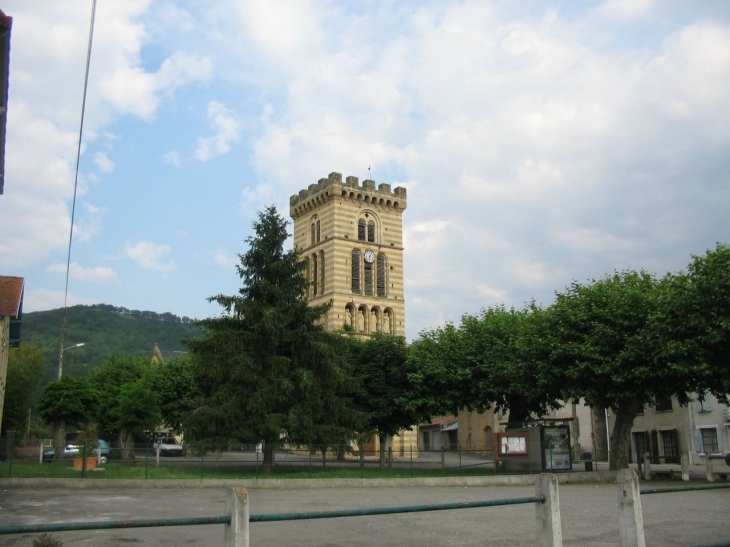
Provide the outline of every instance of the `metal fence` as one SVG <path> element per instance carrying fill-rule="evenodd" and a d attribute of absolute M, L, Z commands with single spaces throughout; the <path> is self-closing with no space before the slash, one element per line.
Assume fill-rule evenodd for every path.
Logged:
<path fill-rule="evenodd" d="M 263 455 L 260 447 L 248 445 L 219 447 L 196 444 L 185 446 L 182 454 L 157 453 L 155 443 L 138 443 L 125 447 L 112 443 L 106 443 L 102 451 L 86 446 L 87 459 L 83 458 L 84 447 L 73 445 L 73 454 L 66 449 L 66 457 L 60 460 L 50 457 L 50 448 L 43 446 L 11 450 L 6 461 L 0 464 L 0 477 L 19 478 L 38 476 L 38 470 L 33 468 L 37 463 L 48 467 L 42 476 L 81 477 L 143 478 L 148 479 L 183 478 L 223 478 L 237 476 L 259 476 L 263 467 Z M 412 446 L 397 451 L 389 450 L 382 454 L 378 451 L 363 451 L 351 448 L 311 447 L 284 445 L 275 451 L 274 464 L 276 473 L 315 477 L 341 471 L 349 477 L 366 477 L 375 470 L 386 469 L 390 471 L 389 475 L 403 477 L 427 474 L 437 476 L 460 475 L 489 475 L 508 472 L 484 450 L 448 450 L 424 451 Z M 542 473 L 544 469 L 528 462 L 529 466 L 521 473 Z"/>
<path fill-rule="evenodd" d="M 249 515 L 248 495 L 244 488 L 231 488 L 228 492 L 226 502 L 226 515 L 217 517 L 203 517 L 126 521 L 87 522 L 0 526 L 0 535 L 147 527 L 221 524 L 225 526 L 224 537 L 226 546 L 249 547 L 249 527 L 251 523 L 368 516 L 376 515 L 479 508 L 523 504 L 535 504 L 536 545 L 543 547 L 562 547 L 562 529 L 558 483 L 556 475 L 542 474 L 535 478 L 535 496 L 416 506 L 380 507 L 333 511 Z M 617 474 L 618 492 L 618 526 L 621 547 L 645 547 L 641 495 L 673 493 L 695 490 L 711 490 L 730 487 L 729 483 L 640 489 L 637 473 L 628 469 L 623 469 Z M 730 546 L 730 542 L 712 543 L 712 547 Z"/>
<path fill-rule="evenodd" d="M 333 511 L 250 515 L 247 491 L 243 488 L 231 488 L 228 492 L 226 502 L 226 515 L 217 517 L 198 517 L 188 518 L 122 521 L 60 523 L 46 524 L 0 526 L 0 535 L 58 532 L 90 530 L 219 524 L 224 524 L 224 546 L 229 547 L 249 547 L 249 528 L 252 523 L 368 516 L 491 507 L 524 504 L 537 504 L 536 519 L 538 545 L 542 547 L 562 547 L 562 540 L 557 479 L 552 475 L 541 475 L 536 479 L 535 496 L 467 502 L 413 506 L 382 507 Z"/>

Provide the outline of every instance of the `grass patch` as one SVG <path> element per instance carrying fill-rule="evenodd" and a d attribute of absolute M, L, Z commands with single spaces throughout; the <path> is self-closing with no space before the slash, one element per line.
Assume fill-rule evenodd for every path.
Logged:
<path fill-rule="evenodd" d="M 450 468 L 445 469 L 396 467 L 392 469 L 380 469 L 374 466 L 369 466 L 362 470 L 358 467 L 328 467 L 300 465 L 276 465 L 270 475 L 262 475 L 261 468 L 251 464 L 243 465 L 239 462 L 204 462 L 202 466 L 191 459 L 186 459 L 179 462 L 166 464 L 156 468 L 153 462 L 137 461 L 133 463 L 114 461 L 110 461 L 103 465 L 103 470 L 87 471 L 86 478 L 101 479 L 196 480 L 205 479 L 382 479 L 428 477 L 489 476 L 494 474 L 493 469 L 484 467 Z M 82 472 L 71 469 L 71 461 L 45 463 L 17 461 L 11 465 L 7 462 L 0 464 L 0 478 L 81 478 Z"/>

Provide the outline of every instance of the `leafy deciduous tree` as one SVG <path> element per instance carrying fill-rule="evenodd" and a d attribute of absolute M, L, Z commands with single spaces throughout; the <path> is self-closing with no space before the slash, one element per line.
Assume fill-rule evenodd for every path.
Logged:
<path fill-rule="evenodd" d="M 142 357 L 111 356 L 105 364 L 93 370 L 89 376 L 89 381 L 99 390 L 103 402 L 97 415 L 99 431 L 117 437 L 124 459 L 133 459 L 134 436 L 155 428 L 160 423 L 161 417 L 152 388 L 150 359 Z M 144 404 L 138 404 L 142 400 Z"/>
<path fill-rule="evenodd" d="M 416 389 L 412 405 L 421 410 L 420 415 L 431 416 L 448 413 L 457 413 L 461 408 L 481 412 L 493 407 L 510 410 L 510 421 L 520 421 L 528 418 L 531 413 L 542 414 L 549 408 L 559 408 L 561 372 L 548 366 L 546 358 L 549 353 L 549 347 L 545 339 L 547 324 L 547 312 L 532 303 L 521 310 L 509 309 L 499 306 L 483 310 L 479 316 L 464 315 L 459 327 L 450 324 L 438 329 L 421 333 L 421 337 L 412 346 L 410 359 L 415 371 L 409 375 Z"/>
<path fill-rule="evenodd" d="M 200 392 L 196 383 L 195 373 L 191 359 L 185 355 L 154 366 L 152 372 L 152 388 L 156 396 L 162 419 L 162 423 L 172 429 L 186 433 L 188 428 L 188 421 L 191 413 L 194 409 Z"/>
<path fill-rule="evenodd" d="M 385 458 L 386 438 L 397 434 L 399 430 L 416 425 L 419 417 L 413 406 L 409 404 L 413 387 L 409 379 L 412 364 L 408 360 L 408 349 L 404 338 L 379 334 L 361 342 L 352 340 L 354 372 L 360 383 L 357 406 L 364 411 L 367 417 L 364 426 L 364 431 L 368 433 L 378 432 L 380 440 L 380 463 L 382 468 Z"/>
<path fill-rule="evenodd" d="M 60 380 L 50 383 L 43 388 L 36 405 L 38 413 L 42 419 L 54 426 L 54 441 L 56 449 L 55 459 L 62 459 L 64 454 L 63 448 L 65 444 L 65 426 L 76 426 L 91 421 L 98 409 L 100 401 L 99 393 L 89 383 L 86 379 L 78 379 L 67 376 L 63 376 Z"/>

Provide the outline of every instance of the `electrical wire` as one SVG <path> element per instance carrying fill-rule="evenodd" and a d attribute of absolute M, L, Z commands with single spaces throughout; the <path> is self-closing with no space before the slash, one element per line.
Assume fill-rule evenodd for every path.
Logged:
<path fill-rule="evenodd" d="M 64 298 L 64 312 L 61 337 L 61 346 L 59 356 L 59 364 L 58 379 L 60 380 L 62 372 L 63 347 L 65 339 L 67 316 L 66 318 L 71 254 L 74 222 L 79 173 L 80 160 L 84 120 L 90 68 L 96 7 L 96 0 L 92 0 L 92 5 L 86 62 L 81 113 L 79 130 L 73 195 L 71 217 L 71 222 L 68 247 L 66 275 Z"/>

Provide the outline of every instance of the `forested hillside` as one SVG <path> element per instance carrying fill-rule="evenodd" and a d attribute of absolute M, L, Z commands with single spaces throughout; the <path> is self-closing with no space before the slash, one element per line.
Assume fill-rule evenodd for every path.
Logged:
<path fill-rule="evenodd" d="M 158 314 L 154 312 L 133 310 L 102 304 L 87 306 L 82 305 L 70 307 L 66 310 L 67 324 L 65 347 L 84 342 L 84 346 L 67 350 L 63 355 L 63 375 L 82 377 L 92 369 L 104 363 L 110 355 L 150 356 L 155 344 L 162 350 L 181 351 L 185 349 L 181 340 L 200 334 L 201 328 L 195 324 L 195 320 L 186 317 L 180 318 L 170 313 Z M 22 321 L 21 337 L 23 341 L 38 344 L 46 357 L 46 366 L 43 384 L 56 379 L 59 359 L 60 339 L 64 310 L 56 309 L 47 311 L 24 313 Z"/>

